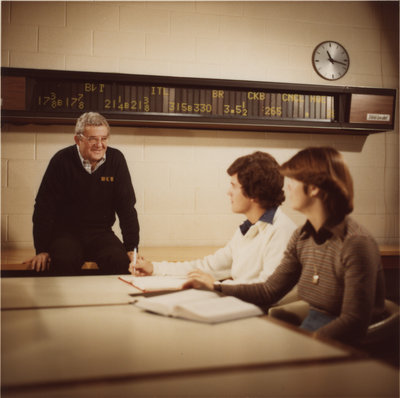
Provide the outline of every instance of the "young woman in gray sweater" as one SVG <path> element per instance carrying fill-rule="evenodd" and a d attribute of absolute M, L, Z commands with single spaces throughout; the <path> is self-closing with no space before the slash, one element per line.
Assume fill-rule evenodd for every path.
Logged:
<path fill-rule="evenodd" d="M 318 335 L 349 343 L 360 341 L 364 336 L 371 321 L 381 316 L 384 309 L 384 282 L 379 249 L 375 240 L 369 232 L 348 215 L 353 209 L 353 182 L 348 168 L 339 152 L 329 147 L 313 147 L 302 150 L 280 167 L 280 172 L 288 178 L 288 194 L 292 208 L 301 212 L 307 217 L 306 223 L 295 231 L 290 240 L 281 263 L 265 283 L 230 286 L 208 284 L 200 278 L 194 278 L 185 283 L 185 288 L 202 288 L 215 289 L 261 306 L 271 305 L 280 299 L 297 284 L 299 298 L 310 304 L 310 312 L 300 327 Z"/>

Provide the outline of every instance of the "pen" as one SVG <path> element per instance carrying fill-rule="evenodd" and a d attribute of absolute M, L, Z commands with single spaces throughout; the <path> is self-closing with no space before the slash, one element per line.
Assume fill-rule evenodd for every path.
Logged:
<path fill-rule="evenodd" d="M 135 246 L 133 256 L 133 266 L 134 274 L 136 273 L 136 269 L 135 268 L 137 260 L 137 249 Z"/>

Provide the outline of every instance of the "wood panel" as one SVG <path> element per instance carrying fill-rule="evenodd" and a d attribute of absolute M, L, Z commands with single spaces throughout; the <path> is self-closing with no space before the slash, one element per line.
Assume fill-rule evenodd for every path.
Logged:
<path fill-rule="evenodd" d="M 352 94 L 351 101 L 349 123 L 356 123 L 383 124 L 391 125 L 393 123 L 394 111 L 394 97 L 385 95 L 357 94 Z"/>
<path fill-rule="evenodd" d="M 26 96 L 26 78 L 22 76 L 18 77 L 12 76 L 3 76 L 1 80 L 2 92 L 2 109 L 13 110 L 25 110 L 26 108 L 25 100 Z"/>

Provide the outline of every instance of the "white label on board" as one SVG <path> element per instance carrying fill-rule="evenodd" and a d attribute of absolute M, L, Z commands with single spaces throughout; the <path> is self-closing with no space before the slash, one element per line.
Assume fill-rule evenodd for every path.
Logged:
<path fill-rule="evenodd" d="M 386 122 L 390 121 L 390 114 L 382 114 L 372 113 L 368 113 L 367 116 L 367 120 L 370 121 L 386 121 Z"/>

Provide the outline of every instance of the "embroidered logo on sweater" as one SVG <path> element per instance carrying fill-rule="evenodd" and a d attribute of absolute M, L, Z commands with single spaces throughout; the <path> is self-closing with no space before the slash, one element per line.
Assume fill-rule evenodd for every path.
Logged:
<path fill-rule="evenodd" d="M 114 182 L 114 177 L 112 176 L 102 176 L 101 179 L 101 181 L 108 182 Z"/>

